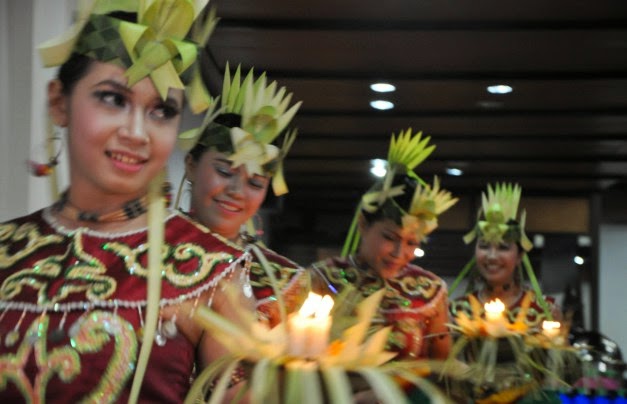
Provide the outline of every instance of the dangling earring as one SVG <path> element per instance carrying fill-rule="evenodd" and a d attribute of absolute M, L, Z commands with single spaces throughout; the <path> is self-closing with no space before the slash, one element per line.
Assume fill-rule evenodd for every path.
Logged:
<path fill-rule="evenodd" d="M 251 220 L 252 224 L 252 230 L 254 231 L 254 235 L 260 240 L 264 233 L 263 226 L 263 222 L 262 218 L 259 214 L 255 214 Z"/>
<path fill-rule="evenodd" d="M 191 197 L 193 182 L 189 179 L 184 174 L 180 181 L 175 200 L 174 205 L 174 209 L 184 212 L 185 211 L 181 205 L 182 195 L 185 194 L 189 194 L 189 199 L 191 202 Z M 188 214 L 193 217 L 193 213 L 191 210 L 191 205 Z"/>
<path fill-rule="evenodd" d="M 28 160 L 27 165 L 29 172 L 35 177 L 49 176 L 57 165 L 59 164 L 59 158 L 62 148 L 62 141 L 60 136 L 56 135 L 47 139 L 46 153 L 49 157 L 47 163 L 39 163 L 34 160 Z"/>
<path fill-rule="evenodd" d="M 162 193 L 166 203 L 166 208 L 170 208 L 172 201 L 172 193 L 171 191 L 172 187 L 171 182 L 167 181 L 163 183 L 162 188 Z"/>

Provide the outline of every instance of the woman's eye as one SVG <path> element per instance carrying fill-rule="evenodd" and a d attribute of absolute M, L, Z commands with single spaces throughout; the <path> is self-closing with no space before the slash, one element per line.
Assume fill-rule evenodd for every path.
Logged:
<path fill-rule="evenodd" d="M 152 115 L 158 119 L 163 120 L 168 120 L 174 118 L 180 114 L 180 110 L 172 105 L 164 104 L 159 106 L 153 110 Z"/>
<path fill-rule="evenodd" d="M 98 99 L 105 104 L 119 108 L 126 106 L 126 97 L 122 94 L 112 91 L 97 91 L 95 94 Z"/>
<path fill-rule="evenodd" d="M 265 185 L 265 182 L 262 180 L 253 178 L 248 181 L 248 183 L 253 187 L 259 189 L 263 189 Z"/>
<path fill-rule="evenodd" d="M 230 167 L 225 167 L 218 165 L 216 165 L 215 168 L 216 171 L 221 175 L 225 177 L 230 177 L 233 175 L 231 171 Z"/>
<path fill-rule="evenodd" d="M 248 183 L 254 188 L 259 189 L 264 189 L 268 183 L 269 180 L 268 177 L 263 176 L 259 175 L 254 175 L 248 179 Z"/>

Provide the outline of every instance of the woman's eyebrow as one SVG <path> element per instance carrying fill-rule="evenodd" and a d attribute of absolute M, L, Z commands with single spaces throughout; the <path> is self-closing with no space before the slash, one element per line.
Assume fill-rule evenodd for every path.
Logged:
<path fill-rule="evenodd" d="M 114 80 L 110 79 L 106 79 L 99 82 L 92 86 L 92 87 L 96 87 L 104 85 L 108 85 L 115 88 L 120 91 L 127 93 L 131 93 L 131 89 L 127 86 L 126 85 Z"/>

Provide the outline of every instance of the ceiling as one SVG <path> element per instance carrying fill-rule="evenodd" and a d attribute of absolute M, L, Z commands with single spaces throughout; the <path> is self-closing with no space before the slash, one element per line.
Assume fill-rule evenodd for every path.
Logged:
<path fill-rule="evenodd" d="M 386 157 L 390 135 L 410 127 L 430 136 L 437 149 L 417 170 L 426 179 L 439 174 L 445 187 L 460 197 L 475 200 L 488 182 L 515 181 L 522 185 L 525 195 L 552 198 L 585 198 L 614 189 L 624 189 L 627 182 L 627 1 L 545 0 L 510 1 L 328 0 L 211 0 L 221 20 L 208 46 L 213 69 L 209 73 L 211 87 L 218 89 L 226 63 L 268 71 L 268 77 L 287 87 L 303 104 L 294 122 L 300 133 L 285 163 L 289 195 L 268 203 L 280 209 L 280 220 L 274 219 L 272 232 L 284 234 L 278 240 L 330 246 L 341 242 L 357 201 L 374 180 L 369 173 L 369 159 Z M 378 96 L 368 88 L 376 80 L 394 84 L 397 91 Z M 394 102 L 394 110 L 374 111 L 368 103 L 377 97 Z M 508 84 L 514 88 L 511 94 L 495 95 L 486 92 L 487 85 Z M 446 167 L 460 167 L 465 173 L 460 177 L 447 176 Z"/>

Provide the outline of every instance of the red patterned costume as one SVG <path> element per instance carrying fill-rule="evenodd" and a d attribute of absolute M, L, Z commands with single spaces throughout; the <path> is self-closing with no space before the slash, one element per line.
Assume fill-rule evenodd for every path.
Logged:
<path fill-rule="evenodd" d="M 46 209 L 0 225 L 0 396 L 3 402 L 127 402 L 140 344 L 146 302 L 147 230 L 113 234 L 82 229 L 69 231 L 56 224 Z M 163 262 L 163 276 L 160 307 L 170 308 L 184 302 L 196 302 L 203 296 L 212 296 L 211 292 L 220 280 L 236 276 L 255 265 L 245 265 L 254 259 L 249 249 L 243 249 L 214 234 L 179 213 L 171 213 L 166 222 Z M 173 319 L 159 318 L 157 333 L 140 395 L 141 402 L 181 402 L 189 388 L 197 347 L 178 331 Z M 269 254 L 268 258 L 280 275 L 281 289 L 291 288 L 302 271 L 280 256 Z M 267 299 L 271 294 L 268 285 L 258 273 L 249 278 L 255 295 Z"/>
<path fill-rule="evenodd" d="M 409 264 L 402 268 L 396 277 L 386 281 L 371 270 L 361 269 L 352 264 L 350 260 L 336 257 L 317 263 L 312 266 L 327 284 L 328 289 L 340 292 L 345 285 L 351 285 L 358 289 L 364 298 L 385 287 L 386 293 L 381 302 L 379 310 L 379 321 L 385 325 L 393 326 L 388 342 L 388 349 L 399 353 L 399 358 L 428 358 L 429 346 L 430 339 L 443 332 L 447 332 L 446 328 L 436 330 L 432 328 L 432 320 L 439 312 L 447 310 L 447 290 L 445 282 L 434 274 L 417 266 Z"/>

